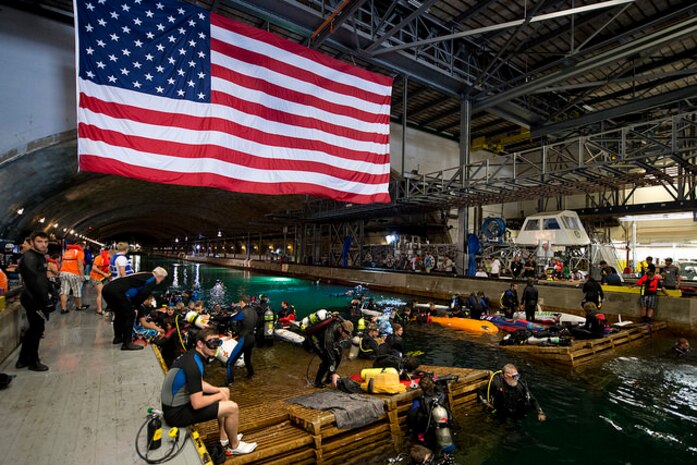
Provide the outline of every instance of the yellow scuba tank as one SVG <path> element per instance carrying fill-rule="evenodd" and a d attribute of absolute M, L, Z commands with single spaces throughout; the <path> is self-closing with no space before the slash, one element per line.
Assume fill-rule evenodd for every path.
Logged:
<path fill-rule="evenodd" d="M 359 353 L 360 347 L 360 337 L 358 336 L 354 336 L 351 341 L 351 346 L 348 357 L 350 361 L 356 359 Z"/>
<path fill-rule="evenodd" d="M 273 338 L 274 330 L 274 314 L 271 308 L 267 308 L 264 313 L 264 322 L 263 326 L 264 334 L 264 338 L 269 339 Z"/>
<path fill-rule="evenodd" d="M 332 316 L 331 312 L 325 309 L 320 309 L 304 318 L 301 320 L 301 324 L 300 326 L 303 331 L 314 325 L 323 321 Z"/>
<path fill-rule="evenodd" d="M 367 380 L 367 378 L 375 376 L 379 374 L 386 373 L 393 373 L 399 375 L 399 372 L 395 368 L 391 367 L 384 368 L 368 368 L 361 370 L 361 380 Z"/>

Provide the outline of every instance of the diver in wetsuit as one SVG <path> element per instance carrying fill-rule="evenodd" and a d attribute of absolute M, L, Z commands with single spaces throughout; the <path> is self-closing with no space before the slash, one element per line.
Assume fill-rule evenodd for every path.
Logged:
<path fill-rule="evenodd" d="M 320 388 L 324 387 L 332 382 L 332 376 L 337 370 L 341 360 L 342 354 L 342 349 L 340 343 L 343 339 L 347 339 L 351 337 L 353 332 L 353 322 L 334 317 L 325 321 L 323 321 L 305 330 L 306 334 L 305 345 L 319 356 L 321 361 L 318 371 L 315 377 L 314 386 Z"/>
<path fill-rule="evenodd" d="M 533 409 L 537 412 L 539 421 L 545 421 L 546 417 L 538 402 L 530 392 L 526 384 L 520 381 L 520 375 L 516 367 L 512 364 L 506 364 L 501 371 L 493 374 L 490 380 L 488 388 L 486 401 L 493 409 L 493 413 L 500 417 L 521 418 L 526 415 L 529 410 Z"/>
<path fill-rule="evenodd" d="M 604 337 L 605 322 L 606 320 L 605 315 L 597 312 L 597 306 L 592 302 L 586 302 L 583 307 L 586 313 L 586 321 L 582 327 L 571 327 L 570 330 L 575 339 L 595 339 Z"/>
<path fill-rule="evenodd" d="M 254 377 L 254 371 L 252 363 L 252 352 L 255 342 L 255 329 L 258 321 L 257 312 L 249 304 L 250 300 L 248 296 L 244 296 L 239 299 L 238 305 L 240 309 L 230 320 L 238 322 L 238 332 L 239 338 L 235 347 L 228 358 L 227 367 L 227 377 L 229 385 L 234 382 L 234 375 L 235 363 L 243 354 L 244 358 L 245 367 L 247 371 L 247 378 Z"/>
<path fill-rule="evenodd" d="M 359 343 L 359 348 L 358 359 L 375 359 L 379 354 L 379 345 L 376 339 L 378 335 L 378 330 L 377 326 L 370 325 L 367 329 L 366 334 L 364 334 Z"/>

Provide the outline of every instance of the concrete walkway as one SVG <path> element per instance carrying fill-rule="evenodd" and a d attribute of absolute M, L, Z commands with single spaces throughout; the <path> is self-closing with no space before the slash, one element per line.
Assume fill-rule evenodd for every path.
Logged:
<path fill-rule="evenodd" d="M 144 421 L 147 407 L 159 408 L 159 398 L 163 374 L 151 347 L 136 352 L 120 351 L 120 345 L 112 345 L 113 334 L 111 324 L 90 310 L 61 315 L 58 311 L 52 314 L 40 347 L 42 362 L 50 367 L 49 371 L 40 373 L 14 367 L 18 354 L 16 349 L 0 366 L 0 372 L 18 375 L 8 389 L 0 391 L 0 463 L 11 465 L 71 464 L 78 465 L 108 464 L 121 465 L 146 463 L 135 453 L 134 444 L 137 431 Z M 202 464 L 190 438 L 183 451 L 170 464 Z M 163 430 L 163 446 L 154 457 L 169 446 Z"/>

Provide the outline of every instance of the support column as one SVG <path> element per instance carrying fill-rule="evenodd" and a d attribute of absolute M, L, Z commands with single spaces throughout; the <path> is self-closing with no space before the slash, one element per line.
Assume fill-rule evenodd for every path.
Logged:
<path fill-rule="evenodd" d="M 471 102 L 467 99 L 461 100 L 460 139 L 460 158 L 459 160 L 462 171 L 462 183 L 461 187 L 466 190 L 469 184 L 469 175 L 468 166 L 470 162 L 470 140 Z M 458 275 L 466 275 L 468 257 L 467 250 L 467 237 L 469 229 L 469 207 L 460 207 L 458 211 L 457 257 L 455 257 L 455 262 Z"/>
<path fill-rule="evenodd" d="M 406 143 L 407 121 L 407 112 L 408 82 L 408 78 L 405 74 L 403 85 L 402 120 L 402 149 L 401 172 L 401 176 L 404 177 L 405 173 Z"/>

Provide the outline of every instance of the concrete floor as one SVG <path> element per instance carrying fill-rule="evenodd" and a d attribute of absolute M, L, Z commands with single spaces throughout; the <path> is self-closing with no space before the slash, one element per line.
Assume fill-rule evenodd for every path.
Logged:
<path fill-rule="evenodd" d="M 120 351 L 120 345 L 112 345 L 113 332 L 110 323 L 90 310 L 65 314 L 56 312 L 52 314 L 40 347 L 42 362 L 50 367 L 50 371 L 39 373 L 13 367 L 19 354 L 17 349 L 0 365 L 0 372 L 18 375 L 8 389 L 0 391 L 0 463 L 9 465 L 72 464 L 109 464 L 120 465 L 146 463 L 135 453 L 134 442 L 137 431 L 144 421 L 147 407 L 152 406 L 158 408 L 163 373 L 152 350 L 148 347 L 141 351 L 133 352 Z M 183 452 L 168 464 L 200 464 L 201 460 L 189 438 Z M 93 298 L 85 300 L 94 306 Z M 163 439 L 163 446 L 169 445 Z"/>

